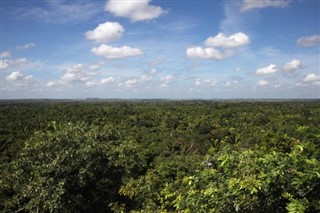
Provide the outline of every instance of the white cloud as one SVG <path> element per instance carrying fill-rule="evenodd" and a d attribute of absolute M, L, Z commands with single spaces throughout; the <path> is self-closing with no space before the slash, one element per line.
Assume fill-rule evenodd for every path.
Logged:
<path fill-rule="evenodd" d="M 57 85 L 57 82 L 53 81 L 48 81 L 50 82 L 47 82 L 46 86 L 49 87 L 53 87 Z"/>
<path fill-rule="evenodd" d="M 227 87 L 233 87 L 239 84 L 240 83 L 239 80 L 229 80 L 231 81 L 227 81 L 225 85 Z"/>
<path fill-rule="evenodd" d="M 25 58 L 17 58 L 19 59 L 9 60 L 8 59 L 8 63 L 12 66 L 20 65 L 26 63 L 27 61 L 27 59 Z"/>
<path fill-rule="evenodd" d="M 11 92 L 20 90 L 21 91 L 28 91 L 26 92 L 36 91 L 38 92 L 42 90 L 40 82 L 31 75 L 25 75 L 19 71 L 15 71 L 13 72 L 5 78 L 7 82 L 4 90 L 11 91 Z"/>
<path fill-rule="evenodd" d="M 16 49 L 24 50 L 35 47 L 37 45 L 34 43 L 28 43 L 26 44 L 21 46 L 17 46 Z"/>
<path fill-rule="evenodd" d="M 60 88 L 67 87 L 71 87 L 76 84 L 81 84 L 87 86 L 89 85 L 94 86 L 90 84 L 91 80 L 91 76 L 96 74 L 91 69 L 90 71 L 90 66 L 86 66 L 82 64 L 76 64 L 65 69 L 65 74 L 62 75 L 59 80 L 55 81 L 49 81 L 47 84 L 48 87 L 56 87 Z"/>
<path fill-rule="evenodd" d="M 108 84 L 113 82 L 116 80 L 112 77 L 107 77 L 109 78 L 105 78 L 100 81 L 101 84 Z"/>
<path fill-rule="evenodd" d="M 27 59 L 25 58 L 20 58 L 16 59 L 1 59 L 0 64 L 0 70 L 4 70 L 5 69 L 14 67 L 27 63 Z"/>
<path fill-rule="evenodd" d="M 140 76 L 140 77 L 139 81 L 143 82 L 147 82 L 147 81 L 151 80 L 152 77 L 148 75 L 144 75 Z"/>
<path fill-rule="evenodd" d="M 122 37 L 122 35 L 125 30 L 122 25 L 117 22 L 104 22 L 106 23 L 99 24 L 95 29 L 91 31 L 87 31 L 85 35 L 87 39 L 91 40 L 95 40 L 97 42 L 108 42 L 116 40 Z"/>
<path fill-rule="evenodd" d="M 197 78 L 194 80 L 194 84 L 197 86 L 211 86 L 209 87 L 215 86 L 218 82 L 215 80 L 209 79 Z"/>
<path fill-rule="evenodd" d="M 72 73 L 69 72 L 65 74 L 61 77 L 60 81 L 61 83 L 71 85 L 77 83 L 86 82 L 88 79 L 88 77 L 84 77 L 80 74 L 74 73 Z"/>
<path fill-rule="evenodd" d="M 13 81 L 21 80 L 25 77 L 24 76 L 20 71 L 14 71 L 16 72 L 12 72 L 8 77 L 7 75 L 6 80 Z"/>
<path fill-rule="evenodd" d="M 88 88 L 93 88 L 91 87 L 97 86 L 95 82 L 91 81 L 87 81 L 86 83 L 85 81 L 85 86 Z"/>
<path fill-rule="evenodd" d="M 94 71 L 98 69 L 99 68 L 101 68 L 99 67 L 105 64 L 105 61 L 99 61 L 101 62 L 97 62 L 93 64 L 89 65 L 89 67 L 88 68 L 92 71 Z"/>
<path fill-rule="evenodd" d="M 140 21 L 151 20 L 158 17 L 166 11 L 161 8 L 162 7 L 157 6 L 153 6 L 149 4 L 152 0 L 128 0 L 124 1 L 114 0 L 110 0 L 106 2 L 105 10 L 115 15 L 116 16 L 128 18 L 133 21 Z"/>
<path fill-rule="evenodd" d="M 172 75 L 167 75 L 162 77 L 161 76 L 161 81 L 166 82 L 164 83 L 168 83 L 171 82 L 173 79 L 174 81 L 174 76 Z"/>
<path fill-rule="evenodd" d="M 138 79 L 130 79 L 126 81 L 122 84 L 126 87 L 133 87 L 138 83 Z M 122 85 L 121 83 L 120 86 Z"/>
<path fill-rule="evenodd" d="M 34 78 L 32 75 L 24 76 L 26 75 L 24 75 L 19 71 L 15 71 L 10 74 L 10 75 L 6 77 L 6 80 L 8 81 L 15 82 L 13 83 L 17 86 L 19 86 L 25 85 L 29 82 L 35 79 Z"/>
<path fill-rule="evenodd" d="M 187 56 L 191 58 L 196 58 L 213 59 L 220 60 L 231 56 L 235 53 L 233 49 L 239 47 L 246 45 L 250 43 L 250 39 L 249 38 L 246 34 L 240 32 L 230 35 L 228 38 L 224 33 L 220 33 L 213 37 L 210 37 L 205 40 L 204 45 L 209 46 L 207 47 L 195 46 L 187 48 L 186 53 Z"/>
<path fill-rule="evenodd" d="M 277 89 L 278 88 L 282 88 L 284 86 L 280 84 L 276 84 L 272 86 Z"/>
<path fill-rule="evenodd" d="M 227 51 L 223 52 L 215 48 L 204 48 L 197 46 L 193 47 L 187 48 L 186 53 L 188 57 L 193 58 L 197 58 L 212 59 L 216 59 L 218 60 L 226 58 L 232 55 L 234 52 L 230 50 L 225 50 Z"/>
<path fill-rule="evenodd" d="M 172 75 L 165 75 L 167 76 L 162 76 L 160 79 L 162 83 L 159 85 L 159 88 L 164 89 L 168 88 L 170 83 L 176 78 Z"/>
<path fill-rule="evenodd" d="M 0 62 L 0 71 L 4 70 L 4 69 L 8 68 L 9 65 L 8 64 L 6 58 L 5 60 L 1 59 Z"/>
<path fill-rule="evenodd" d="M 66 71 L 68 73 L 72 73 L 81 72 L 84 67 L 84 65 L 80 64 L 78 64 L 67 68 Z"/>
<path fill-rule="evenodd" d="M 163 83 L 161 84 L 160 84 L 159 88 L 164 89 L 168 88 L 168 84 L 167 83 Z"/>
<path fill-rule="evenodd" d="M 103 44 L 98 47 L 95 47 L 91 49 L 91 52 L 96 55 L 104 57 L 108 59 L 112 59 L 128 57 L 137 56 L 142 55 L 143 53 L 140 49 L 136 48 L 132 48 L 127 46 L 119 47 L 114 47 L 107 45 Z"/>
<path fill-rule="evenodd" d="M 241 12 L 248 11 L 254 9 L 259 9 L 269 7 L 275 7 L 282 8 L 287 7 L 290 2 L 289 0 L 243 0 L 243 3 L 241 8 Z"/>
<path fill-rule="evenodd" d="M 5 52 L 0 52 L 0 58 L 7 58 L 11 56 L 11 53 L 8 51 L 3 51 Z"/>
<path fill-rule="evenodd" d="M 244 46 L 250 43 L 250 38 L 245 34 L 241 32 L 240 32 L 233 34 L 228 37 L 224 33 L 220 33 L 213 37 L 209 37 L 204 43 L 206 46 L 215 47 L 231 48 L 235 48 L 239 47 Z"/>
<path fill-rule="evenodd" d="M 302 66 L 300 60 L 296 59 L 293 60 L 285 64 L 286 65 L 282 68 L 286 71 L 293 72 L 301 68 Z"/>
<path fill-rule="evenodd" d="M 267 86 L 268 85 L 268 81 L 264 80 L 260 80 L 258 83 L 259 86 Z"/>
<path fill-rule="evenodd" d="M 297 41 L 297 45 L 301 47 L 307 47 L 318 46 L 320 43 L 320 35 L 313 35 L 305 37 L 300 37 Z"/>
<path fill-rule="evenodd" d="M 277 72 L 278 70 L 277 66 L 273 64 L 270 64 L 269 66 L 257 69 L 256 73 L 260 75 L 272 74 L 273 73 Z"/>
<path fill-rule="evenodd" d="M 155 69 L 151 69 L 150 71 L 145 74 L 151 75 L 154 76 L 152 75 L 156 75 L 160 72 L 159 71 Z"/>
<path fill-rule="evenodd" d="M 28 7 L 16 10 L 14 14 L 17 18 L 26 19 L 26 18 L 33 19 L 38 21 L 59 24 L 72 23 L 76 23 L 93 18 L 96 15 L 101 12 L 99 7 L 97 6 L 97 2 L 79 1 L 73 2 L 61 0 L 47 0 L 43 2 L 45 3 L 44 7 L 34 7 L 31 9 Z"/>
<path fill-rule="evenodd" d="M 125 81 L 124 83 L 120 83 L 119 86 L 124 86 L 130 88 L 136 87 L 143 85 L 148 82 L 153 78 L 151 77 L 153 76 L 144 74 L 142 75 L 137 78 L 130 79 Z"/>
<path fill-rule="evenodd" d="M 312 82 L 310 83 L 316 82 L 320 82 L 320 75 L 314 74 L 316 73 L 312 73 L 310 74 L 306 74 L 308 75 L 304 78 L 304 82 L 308 82 L 308 83 Z"/>

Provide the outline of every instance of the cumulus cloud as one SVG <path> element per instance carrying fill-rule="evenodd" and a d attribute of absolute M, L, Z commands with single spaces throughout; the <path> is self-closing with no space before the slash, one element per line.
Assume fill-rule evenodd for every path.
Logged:
<path fill-rule="evenodd" d="M 122 25 L 116 22 L 104 22 L 106 23 L 99 24 L 94 30 L 85 32 L 85 35 L 88 40 L 93 40 L 97 42 L 108 42 L 116 40 L 122 37 L 122 35 L 125 30 Z"/>
<path fill-rule="evenodd" d="M 138 79 L 130 79 L 126 81 L 122 84 L 126 87 L 134 87 L 135 85 L 136 83 L 137 85 Z"/>
<path fill-rule="evenodd" d="M 258 85 L 264 87 L 262 86 L 267 86 L 268 85 L 268 81 L 264 80 L 260 80 L 258 83 Z"/>
<path fill-rule="evenodd" d="M 159 88 L 164 89 L 168 88 L 169 85 L 166 83 L 161 83 L 159 86 Z"/>
<path fill-rule="evenodd" d="M 239 47 L 244 46 L 250 43 L 250 37 L 245 34 L 241 32 L 240 32 L 227 36 L 223 33 L 220 33 L 213 37 L 208 37 L 204 43 L 206 46 L 215 47 L 231 48 L 235 48 Z"/>
<path fill-rule="evenodd" d="M 310 83 L 314 83 L 316 82 L 320 83 L 320 76 L 319 74 L 311 73 L 309 75 L 308 73 L 304 79 L 304 82 Z"/>
<path fill-rule="evenodd" d="M 60 78 L 60 82 L 64 83 L 65 84 L 71 84 L 85 82 L 89 80 L 88 74 L 86 71 L 86 70 L 85 66 L 81 64 L 78 64 L 71 67 L 68 67 L 65 71 L 66 73 Z"/>
<path fill-rule="evenodd" d="M 40 82 L 31 75 L 25 75 L 20 71 L 15 71 L 5 77 L 6 82 L 7 81 L 6 85 L 6 89 L 3 90 L 12 91 L 19 91 L 17 90 L 26 91 L 36 91 L 38 92 L 42 90 Z"/>
<path fill-rule="evenodd" d="M 195 79 L 194 80 L 194 84 L 197 86 L 209 86 L 211 87 L 216 85 L 217 83 L 217 81 L 215 80 L 209 79 L 197 78 Z"/>
<path fill-rule="evenodd" d="M 158 6 L 154 6 L 149 4 L 152 0 L 138 0 L 140 1 L 132 0 L 121 1 L 117 0 L 110 0 L 108 1 L 107 1 L 105 6 L 105 10 L 111 13 L 116 16 L 128 18 L 133 21 L 142 21 L 151 20 L 157 18 L 164 13 L 165 13 L 165 10 Z"/>
<path fill-rule="evenodd" d="M 6 59 L 1 59 L 0 64 L 0 70 L 5 70 L 5 69 L 14 67 L 27 63 L 27 59 L 26 58 L 10 59 L 4 58 Z"/>
<path fill-rule="evenodd" d="M 105 78 L 100 81 L 101 84 L 109 84 L 115 81 L 116 80 L 112 77 L 107 77 L 109 78 Z"/>
<path fill-rule="evenodd" d="M 87 81 L 86 83 L 85 81 L 85 85 L 87 88 L 91 88 L 98 85 L 93 81 Z"/>
<path fill-rule="evenodd" d="M 6 80 L 12 81 L 21 80 L 25 77 L 24 76 L 20 71 L 14 71 L 16 72 L 12 72 L 8 77 L 7 75 Z"/>
<path fill-rule="evenodd" d="M 48 81 L 50 82 L 47 82 L 46 86 L 49 87 L 53 87 L 57 85 L 57 82 L 53 81 Z"/>
<path fill-rule="evenodd" d="M 320 35 L 310 35 L 312 36 L 300 37 L 297 41 L 297 45 L 301 47 L 311 47 L 320 45 Z"/>
<path fill-rule="evenodd" d="M 0 58 L 7 58 L 11 56 L 11 53 L 8 51 L 3 51 L 5 52 L 0 52 Z"/>
<path fill-rule="evenodd" d="M 77 64 L 73 66 L 67 68 L 66 71 L 68 73 L 72 73 L 81 72 L 84 67 L 85 66 L 81 64 Z"/>
<path fill-rule="evenodd" d="M 1 58 L 0 63 L 0 71 L 4 70 L 4 69 L 8 68 L 9 64 L 8 66 L 7 60 L 2 60 Z"/>
<path fill-rule="evenodd" d="M 269 7 L 275 7 L 282 8 L 287 7 L 290 2 L 289 0 L 243 0 L 243 3 L 241 8 L 241 12 L 248 11 L 254 9 L 259 9 Z"/>
<path fill-rule="evenodd" d="M 250 38 L 245 34 L 240 32 L 227 36 L 223 33 L 220 33 L 213 37 L 208 37 L 204 43 L 204 45 L 208 47 L 195 46 L 187 48 L 186 53 L 187 56 L 191 58 L 196 58 L 213 59 L 220 60 L 231 56 L 235 53 L 234 49 L 248 44 L 250 43 Z"/>
<path fill-rule="evenodd" d="M 101 66 L 105 64 L 105 62 L 103 61 L 102 61 L 89 65 L 89 67 L 88 68 L 92 71 L 98 70 L 97 69 Z"/>
<path fill-rule="evenodd" d="M 96 55 L 104 57 L 108 59 L 113 59 L 129 57 L 142 55 L 143 53 L 140 49 L 136 48 L 132 48 L 127 46 L 119 47 L 115 47 L 103 44 L 98 47 L 95 47 L 91 49 L 91 52 Z"/>
<path fill-rule="evenodd" d="M 225 84 L 226 87 L 234 87 L 240 83 L 240 81 L 238 80 L 229 80 L 231 81 L 227 81 Z"/>
<path fill-rule="evenodd" d="M 210 48 L 204 48 L 197 46 L 193 47 L 187 48 L 186 53 L 188 57 L 192 58 L 196 58 L 213 59 L 220 60 L 225 58 L 231 56 L 234 52 L 230 50 L 225 50 L 227 51 L 223 52 L 218 49 L 209 47 Z"/>
<path fill-rule="evenodd" d="M 139 81 L 146 82 L 150 80 L 151 80 L 152 77 L 148 75 L 141 75 L 139 79 Z"/>
<path fill-rule="evenodd" d="M 85 83 L 89 78 L 76 73 L 66 73 L 61 77 L 60 82 L 61 82 L 65 84 L 71 85 L 71 84 L 84 82 Z"/>
<path fill-rule="evenodd" d="M 164 83 L 168 83 L 171 82 L 173 79 L 174 81 L 174 76 L 172 75 L 167 75 L 162 77 L 161 76 L 161 81 L 166 82 Z"/>
<path fill-rule="evenodd" d="M 148 82 L 153 78 L 151 77 L 153 76 L 144 74 L 136 78 L 129 79 L 124 82 L 119 84 L 119 86 L 123 86 L 128 88 L 132 88 L 137 87 L 142 85 L 146 85 L 144 84 Z"/>
<path fill-rule="evenodd" d="M 269 66 L 257 69 L 256 74 L 262 75 L 271 74 L 277 72 L 278 70 L 277 66 L 273 64 L 270 64 Z"/>
<path fill-rule="evenodd" d="M 34 47 L 37 45 L 34 43 L 28 43 L 26 44 L 21 46 L 17 46 L 16 49 L 23 50 L 29 49 Z"/>
<path fill-rule="evenodd" d="M 32 75 L 24 76 L 26 75 L 24 75 L 19 71 L 15 71 L 13 72 L 9 75 L 6 78 L 7 81 L 14 82 L 15 85 L 18 86 L 26 85 L 29 82 L 35 79 L 34 78 Z"/>
<path fill-rule="evenodd" d="M 169 84 L 176 78 L 172 75 L 165 75 L 167 76 L 162 76 L 160 79 L 162 83 L 159 85 L 159 88 L 164 89 L 169 87 Z"/>
<path fill-rule="evenodd" d="M 81 84 L 86 86 L 90 85 L 91 79 L 91 75 L 95 75 L 94 70 L 90 70 L 90 65 L 89 67 L 82 64 L 76 64 L 65 69 L 65 73 L 61 76 L 59 80 L 55 81 L 49 81 L 47 84 L 48 87 L 71 87 L 76 84 Z"/>
<path fill-rule="evenodd" d="M 284 70 L 289 72 L 293 72 L 301 68 L 302 66 L 300 60 L 296 59 L 293 60 L 285 64 L 285 66 L 283 68 Z"/>

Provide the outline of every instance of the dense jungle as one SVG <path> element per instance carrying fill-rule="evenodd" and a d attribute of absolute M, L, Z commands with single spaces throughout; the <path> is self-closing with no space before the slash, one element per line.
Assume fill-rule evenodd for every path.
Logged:
<path fill-rule="evenodd" d="M 254 101 L 219 101 L 191 100 L 187 101 L 147 100 L 93 100 L 84 101 L 66 100 L 1 100 L 0 105 L 0 212 L 191 212 L 244 212 L 248 213 L 271 212 L 320 212 L 320 100 L 282 101 L 268 100 Z"/>

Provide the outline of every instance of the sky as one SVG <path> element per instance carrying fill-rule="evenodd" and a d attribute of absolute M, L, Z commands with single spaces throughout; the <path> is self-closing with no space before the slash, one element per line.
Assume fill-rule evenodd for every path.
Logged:
<path fill-rule="evenodd" d="M 1 43 L 0 53 L 1 99 L 35 99 L 39 98 L 66 99 L 100 98 L 147 99 L 167 98 L 172 99 L 299 99 L 320 98 L 320 0 L 239 0 L 235 1 L 199 0 L 42 0 L 0 0 L 1 25 L 0 29 Z"/>

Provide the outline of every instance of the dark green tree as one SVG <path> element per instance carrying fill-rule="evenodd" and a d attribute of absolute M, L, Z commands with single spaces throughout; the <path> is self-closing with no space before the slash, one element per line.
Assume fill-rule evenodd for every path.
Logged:
<path fill-rule="evenodd" d="M 53 123 L 50 131 L 42 132 L 36 132 L 26 143 L 19 156 L 6 167 L 4 174 L 1 179 L 1 194 L 5 195 L 2 206 L 4 212 L 14 212 L 18 211 L 29 212 L 109 212 L 112 203 L 123 199 L 117 193 L 124 179 L 128 176 L 134 176 L 134 174 L 139 174 L 140 169 L 144 167 L 144 157 L 139 146 L 134 139 L 126 136 L 111 126 L 98 127 L 89 125 L 82 123 L 60 125 Z"/>

